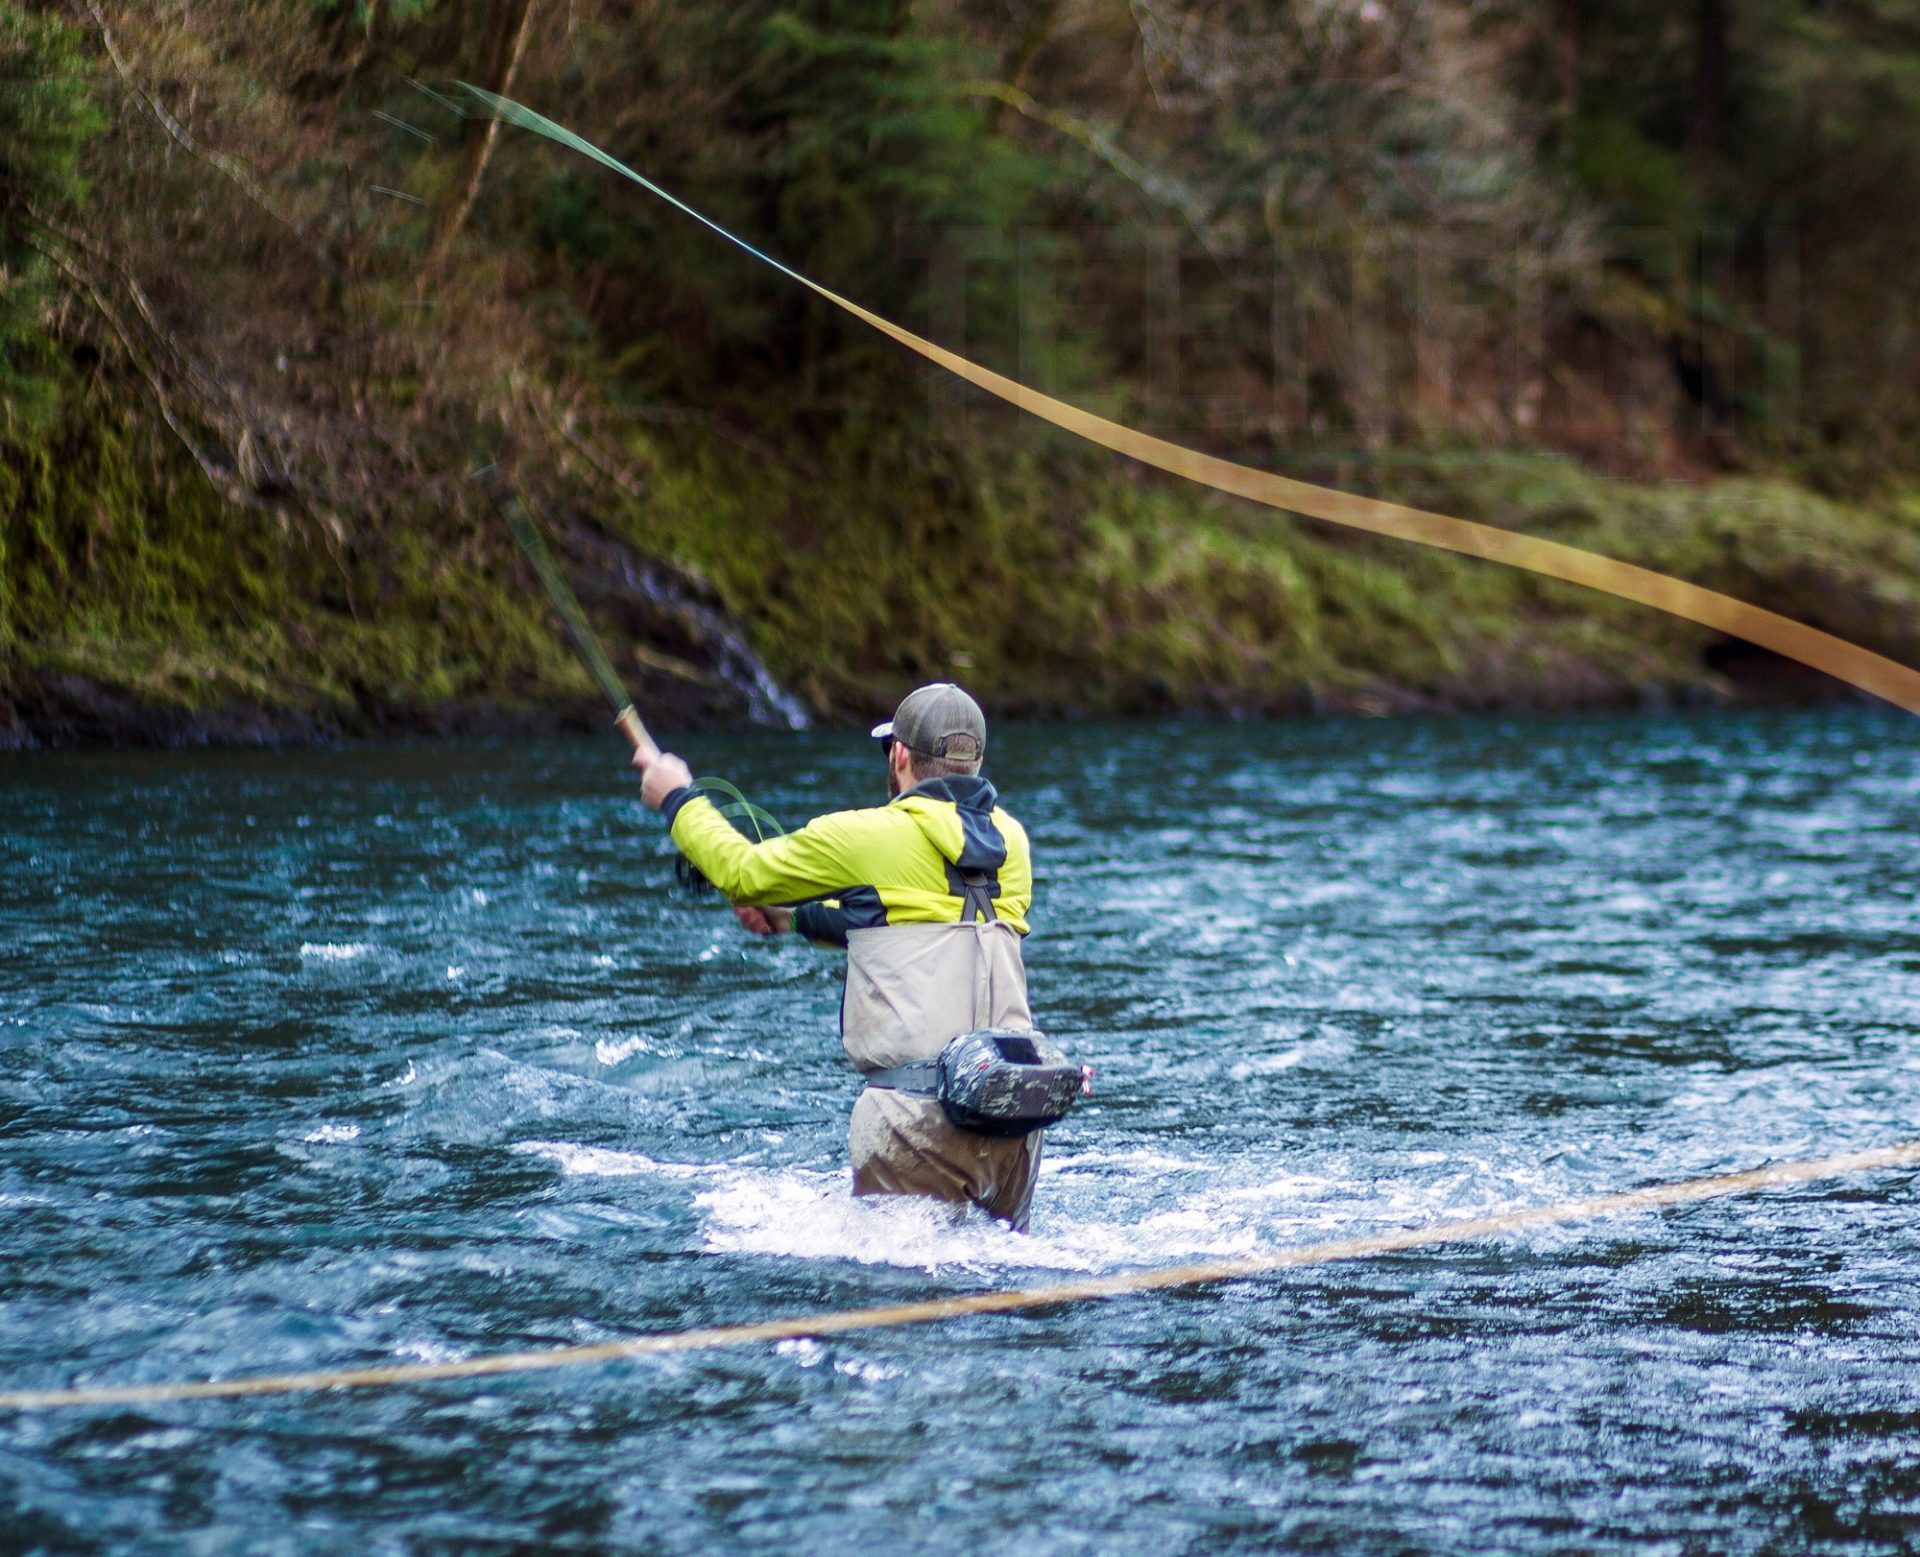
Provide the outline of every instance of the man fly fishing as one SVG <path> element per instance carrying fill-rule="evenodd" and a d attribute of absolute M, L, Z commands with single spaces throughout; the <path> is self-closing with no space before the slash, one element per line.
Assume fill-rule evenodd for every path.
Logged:
<path fill-rule="evenodd" d="M 846 1054 L 867 1080 L 849 1124 L 855 1194 L 917 1196 L 976 1207 L 1019 1230 L 1026 1229 L 1041 1156 L 1042 1127 L 1062 1117 L 1082 1088 L 1080 1071 L 1033 1029 L 1021 948 L 1032 896 L 1031 856 L 1024 828 L 998 806 L 996 788 L 980 774 L 986 748 L 985 718 L 972 696 L 947 682 L 916 689 L 874 733 L 886 755 L 889 800 L 885 805 L 824 815 L 790 835 L 749 840 L 696 787 L 688 764 L 670 753 L 636 750 L 644 803 L 662 813 L 685 859 L 732 902 L 741 924 L 755 935 L 794 933 L 847 951 L 841 1032 Z"/>

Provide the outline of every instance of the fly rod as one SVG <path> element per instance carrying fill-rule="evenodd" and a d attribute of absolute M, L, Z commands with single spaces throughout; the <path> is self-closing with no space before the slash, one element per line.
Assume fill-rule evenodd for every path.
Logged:
<path fill-rule="evenodd" d="M 534 521 L 495 464 L 489 464 L 474 472 L 536 573 L 567 628 L 587 668 L 614 711 L 616 725 L 628 739 L 636 755 L 650 765 L 660 754 L 660 748 L 650 735 Z"/>
<path fill-rule="evenodd" d="M 660 756 L 660 749 L 646 728 L 531 515 L 510 488 L 496 465 L 489 464 L 475 473 L 538 576 L 567 627 L 589 671 L 615 711 L 615 724 L 628 738 L 643 769 Z M 756 844 L 785 832 L 779 821 L 724 779 L 708 778 L 695 781 L 693 789 L 711 800 L 720 814 Z M 683 855 L 675 859 L 675 876 L 691 896 L 711 893 L 711 887 Z"/>

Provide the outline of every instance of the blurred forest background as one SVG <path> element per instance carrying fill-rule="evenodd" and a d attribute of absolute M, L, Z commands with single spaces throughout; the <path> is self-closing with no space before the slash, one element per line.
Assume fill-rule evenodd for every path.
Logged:
<path fill-rule="evenodd" d="M 865 715 L 930 675 L 967 679 L 1000 712 L 1613 707 L 1821 695 L 1816 677 L 1633 607 L 1505 571 L 1347 534 L 1150 477 L 970 394 L 608 172 L 542 141 L 450 113 L 444 83 L 468 79 L 547 112 L 823 284 L 1043 389 L 1218 454 L 1553 537 L 1674 572 L 1920 663 L 1920 11 L 1907 0 L 127 0 L 123 0 L 0 0 L 0 742 L 216 739 L 603 720 L 540 592 L 469 473 L 494 459 L 538 508 L 631 683 L 666 726 L 761 719 Z"/>

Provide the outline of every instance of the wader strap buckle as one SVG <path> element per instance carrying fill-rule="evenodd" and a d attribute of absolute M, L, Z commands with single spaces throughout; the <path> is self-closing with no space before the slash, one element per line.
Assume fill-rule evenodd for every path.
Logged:
<path fill-rule="evenodd" d="M 981 921 L 991 923 L 997 920 L 991 892 L 991 878 L 988 872 L 978 869 L 966 869 L 959 872 L 963 888 L 963 908 L 960 923 L 971 923 Z"/>

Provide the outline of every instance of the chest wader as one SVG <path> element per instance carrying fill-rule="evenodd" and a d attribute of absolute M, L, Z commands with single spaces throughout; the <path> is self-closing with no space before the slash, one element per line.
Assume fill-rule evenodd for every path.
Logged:
<path fill-rule="evenodd" d="M 978 1082 L 1025 1070 L 1029 1084 L 1044 1069 L 1053 1098 L 1063 1086 L 1064 1057 L 1033 1030 L 1019 934 L 996 918 L 983 880 L 969 883 L 960 923 L 891 926 L 850 932 L 842 1042 L 850 1059 L 869 1081 L 854 1108 L 849 1134 L 856 1194 L 911 1194 L 978 1206 L 1019 1228 L 1026 1224 L 1041 1153 L 1041 1128 L 1065 1110 L 1044 1118 L 996 1119 L 994 1135 L 954 1122 L 971 1105 L 1033 1107 L 1035 1091 L 995 1079 L 984 1088 Z M 960 1075 L 975 1082 L 973 1091 L 954 1090 L 955 1108 L 942 1101 L 941 1063 L 970 1045 L 975 1063 Z M 1080 1072 L 1070 1066 L 1074 1096 L 1080 1091 Z"/>

